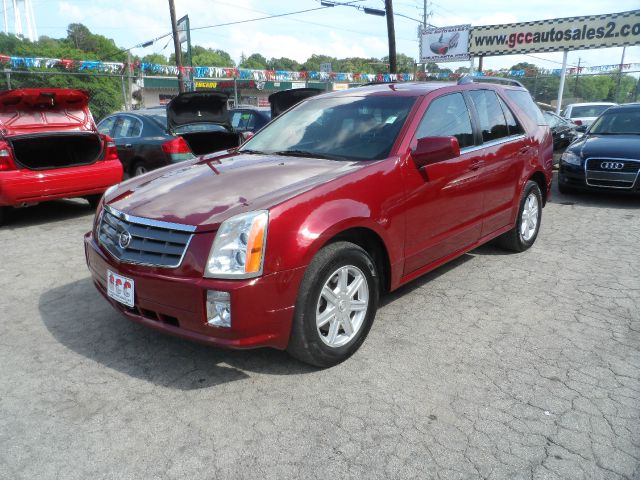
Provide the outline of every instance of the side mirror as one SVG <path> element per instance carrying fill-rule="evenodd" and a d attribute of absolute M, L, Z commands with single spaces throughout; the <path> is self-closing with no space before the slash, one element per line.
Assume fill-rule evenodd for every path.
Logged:
<path fill-rule="evenodd" d="M 241 144 L 245 143 L 247 141 L 253 137 L 255 135 L 254 132 L 246 131 L 241 133 Z"/>
<path fill-rule="evenodd" d="M 578 132 L 579 132 L 583 133 L 586 132 L 587 128 L 587 126 L 582 124 L 578 126 L 574 129 Z"/>
<path fill-rule="evenodd" d="M 412 157 L 417 166 L 420 168 L 430 164 L 447 160 L 460 156 L 460 147 L 457 138 L 453 137 L 425 137 L 418 139 L 416 147 L 411 152 Z"/>

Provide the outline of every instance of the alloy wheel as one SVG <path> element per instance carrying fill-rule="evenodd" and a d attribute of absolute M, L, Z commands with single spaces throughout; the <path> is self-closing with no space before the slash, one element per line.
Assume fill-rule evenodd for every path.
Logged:
<path fill-rule="evenodd" d="M 369 288 L 366 277 L 360 269 L 352 265 L 347 265 L 339 268 L 333 272 L 323 286 L 316 307 L 316 323 L 317 331 L 322 341 L 330 347 L 336 348 L 345 345 L 355 337 L 363 326 L 369 303 Z"/>

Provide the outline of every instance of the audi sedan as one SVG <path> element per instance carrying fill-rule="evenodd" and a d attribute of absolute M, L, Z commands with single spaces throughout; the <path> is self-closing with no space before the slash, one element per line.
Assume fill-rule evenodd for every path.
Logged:
<path fill-rule="evenodd" d="M 344 361 L 360 347 L 372 325 L 381 294 L 393 290 L 494 238 L 507 249 L 522 251 L 532 247 L 539 232 L 542 210 L 551 187 L 552 140 L 548 125 L 523 86 L 468 83 L 383 84 L 310 97 L 278 116 L 241 147 L 172 165 L 129 180 L 108 191 L 99 205 L 92 230 L 85 237 L 86 260 L 96 287 L 116 310 L 131 320 L 166 333 L 207 344 L 235 348 L 271 347 L 285 349 L 298 359 L 323 368 Z"/>
<path fill-rule="evenodd" d="M 559 190 L 563 193 L 570 193 L 581 190 L 640 193 L 640 102 L 611 107 L 600 116 L 586 132 L 584 136 L 572 144 L 561 157 L 559 171 Z"/>

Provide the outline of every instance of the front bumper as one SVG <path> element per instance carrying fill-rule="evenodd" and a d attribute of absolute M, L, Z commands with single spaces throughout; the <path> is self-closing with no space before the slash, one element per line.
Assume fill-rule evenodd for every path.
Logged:
<path fill-rule="evenodd" d="M 288 344 L 298 288 L 304 274 L 304 267 L 247 280 L 220 280 L 191 277 L 172 276 L 170 270 L 120 263 L 103 251 L 89 231 L 84 238 L 86 260 L 95 286 L 112 305 L 128 319 L 171 335 L 210 345 L 233 348 L 273 347 L 284 350 Z M 232 328 L 210 327 L 206 322 L 206 299 L 207 289 L 230 292 Z M 134 307 L 130 308 L 112 299 L 107 296 L 107 268 L 135 281 Z"/>
<path fill-rule="evenodd" d="M 631 188 L 614 188 L 615 183 L 599 182 L 595 182 L 590 185 L 587 181 L 586 174 L 584 165 L 579 165 L 568 164 L 561 161 L 559 166 L 558 177 L 559 184 L 572 189 L 590 191 L 602 191 L 623 194 L 640 194 L 640 179 L 636 178 Z M 606 180 L 608 176 L 604 175 L 601 177 Z"/>

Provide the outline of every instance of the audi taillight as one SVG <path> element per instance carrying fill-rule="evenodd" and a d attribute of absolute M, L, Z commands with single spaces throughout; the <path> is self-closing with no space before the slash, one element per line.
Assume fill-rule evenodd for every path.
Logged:
<path fill-rule="evenodd" d="M 116 145 L 113 139 L 107 135 L 104 135 L 103 138 L 105 147 L 105 151 L 104 160 L 107 161 L 118 161 L 119 159 Z"/>
<path fill-rule="evenodd" d="M 182 137 L 179 136 L 162 144 L 162 149 L 170 158 L 172 163 L 188 160 L 194 158 L 194 156 L 188 144 Z"/>
<path fill-rule="evenodd" d="M 16 167 L 11 148 L 8 143 L 4 141 L 0 141 L 0 171 L 16 170 Z"/>

